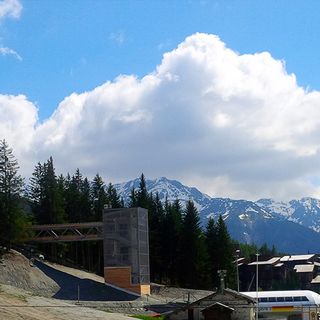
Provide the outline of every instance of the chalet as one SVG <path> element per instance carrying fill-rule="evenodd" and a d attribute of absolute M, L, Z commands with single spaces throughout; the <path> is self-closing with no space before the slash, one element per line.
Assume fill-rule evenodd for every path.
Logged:
<path fill-rule="evenodd" d="M 275 285 L 279 286 L 289 283 L 296 287 L 297 286 L 301 289 L 311 289 L 319 292 L 320 284 L 319 270 L 320 270 L 319 256 L 315 254 L 307 254 L 303 255 L 289 255 L 281 257 L 274 257 L 264 260 L 254 261 L 250 263 L 238 263 L 239 270 L 240 290 L 244 291 L 256 290 L 255 285 L 255 279 L 258 266 L 259 280 L 259 290 L 273 290 Z"/>
<path fill-rule="evenodd" d="M 318 256 L 315 254 L 308 254 L 304 255 L 291 255 L 283 256 L 280 260 L 280 262 L 284 263 L 286 266 L 292 269 L 293 269 L 295 265 L 310 264 L 318 261 Z"/>
<path fill-rule="evenodd" d="M 294 266 L 294 269 L 298 278 L 298 279 L 300 286 L 301 289 L 311 289 L 311 283 L 313 279 L 316 275 L 316 266 L 313 264 L 304 264 L 300 265 L 300 264 Z"/>

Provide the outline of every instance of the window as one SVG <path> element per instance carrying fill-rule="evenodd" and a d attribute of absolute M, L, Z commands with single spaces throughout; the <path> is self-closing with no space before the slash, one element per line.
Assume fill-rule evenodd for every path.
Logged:
<path fill-rule="evenodd" d="M 285 297 L 285 301 L 288 302 L 292 302 L 293 301 L 293 297 Z"/>
<path fill-rule="evenodd" d="M 284 302 L 284 297 L 277 297 L 277 302 Z"/>

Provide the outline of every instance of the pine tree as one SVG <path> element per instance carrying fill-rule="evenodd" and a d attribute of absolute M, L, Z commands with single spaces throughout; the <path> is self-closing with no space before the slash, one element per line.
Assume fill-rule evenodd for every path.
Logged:
<path fill-rule="evenodd" d="M 62 223 L 65 221 L 64 198 L 64 191 L 62 185 L 59 186 L 57 177 L 56 176 L 52 156 L 44 164 L 38 163 L 30 180 L 30 185 L 29 198 L 32 204 L 33 211 L 38 224 L 45 224 Z"/>
<path fill-rule="evenodd" d="M 0 242 L 10 248 L 12 242 L 16 240 L 23 235 L 25 225 L 27 220 L 21 208 L 21 196 L 23 185 L 23 180 L 18 173 L 19 168 L 18 163 L 13 154 L 13 152 L 5 140 L 1 140 L 0 143 Z"/>
<path fill-rule="evenodd" d="M 137 200 L 137 193 L 135 189 L 133 188 L 132 187 L 130 194 L 129 207 L 135 207 L 139 206 L 136 204 L 138 203 Z"/>
<path fill-rule="evenodd" d="M 150 203 L 149 200 L 148 196 L 149 196 L 147 191 L 145 178 L 143 172 L 140 177 L 139 190 L 138 188 L 137 197 L 137 206 L 148 209 Z"/>
<path fill-rule="evenodd" d="M 52 157 L 50 157 L 46 164 L 47 171 L 45 179 L 46 187 L 46 193 L 47 207 L 50 217 L 50 223 L 63 223 L 65 220 L 65 216 L 62 190 L 58 187 L 58 180 L 56 176 Z"/>
<path fill-rule="evenodd" d="M 219 281 L 217 272 L 219 268 L 219 259 L 217 250 L 218 242 L 217 228 L 213 218 L 209 218 L 207 225 L 205 234 L 206 238 L 206 243 L 209 260 L 209 281 L 211 288 L 212 289 L 218 285 Z"/>
<path fill-rule="evenodd" d="M 107 195 L 105 191 L 105 184 L 102 178 L 99 174 L 96 174 L 96 175 L 93 180 L 91 190 L 92 197 L 93 201 L 93 205 L 94 217 L 96 221 L 102 221 L 102 214 L 104 207 L 105 204 L 107 204 Z"/>
<path fill-rule="evenodd" d="M 69 174 L 65 180 L 65 195 L 66 203 L 65 208 L 67 217 L 69 222 L 82 222 L 83 220 L 82 194 L 83 180 L 82 175 L 78 168 L 75 173 L 71 178 Z"/>
<path fill-rule="evenodd" d="M 179 200 L 175 200 L 173 204 L 170 204 L 167 198 L 166 198 L 164 206 L 164 220 L 162 224 L 162 247 L 161 245 L 164 270 L 165 278 L 168 283 L 175 285 L 179 283 L 180 268 L 178 254 L 179 254 L 181 237 L 182 221 L 182 209 Z"/>
<path fill-rule="evenodd" d="M 226 283 L 230 288 L 236 288 L 236 273 L 234 261 L 234 247 L 233 242 L 227 229 L 227 227 L 221 215 L 220 215 L 216 226 L 217 230 L 217 249 L 216 253 L 218 258 L 218 268 L 221 270 L 227 270 Z"/>
<path fill-rule="evenodd" d="M 121 200 L 119 194 L 118 196 L 117 191 L 114 186 L 110 183 L 109 184 L 107 188 L 106 194 L 107 198 L 107 203 L 113 208 L 121 208 L 122 206 Z"/>
<path fill-rule="evenodd" d="M 163 227 L 164 217 L 164 212 L 162 204 L 159 197 L 158 192 L 154 198 L 152 194 L 149 194 L 149 203 L 150 201 L 149 210 L 149 241 L 150 263 L 150 275 L 152 281 L 161 282 L 164 274 L 164 264 L 162 252 Z"/>
<path fill-rule="evenodd" d="M 41 163 L 39 162 L 35 167 L 34 171 L 30 180 L 28 188 L 28 197 L 31 204 L 31 207 L 37 220 L 42 220 L 40 216 L 41 215 L 40 208 L 40 204 L 42 201 L 44 197 L 44 189 L 43 191 L 44 186 L 43 182 L 44 174 L 44 169 Z"/>
<path fill-rule="evenodd" d="M 183 218 L 180 252 L 180 256 L 182 259 L 180 262 L 180 283 L 187 287 L 194 288 L 204 287 L 205 283 L 205 276 L 208 270 L 206 270 L 208 257 L 207 256 L 204 239 L 200 225 L 200 219 L 196 208 L 193 201 L 189 200 L 186 205 L 185 214 Z"/>
<path fill-rule="evenodd" d="M 81 214 L 82 220 L 82 221 L 86 222 L 89 221 L 93 221 L 94 218 L 92 208 L 92 204 L 93 202 L 91 196 L 91 191 L 90 184 L 87 178 L 84 178 L 83 182 L 81 186 L 81 201 L 80 199 L 81 206 L 82 216 Z"/>

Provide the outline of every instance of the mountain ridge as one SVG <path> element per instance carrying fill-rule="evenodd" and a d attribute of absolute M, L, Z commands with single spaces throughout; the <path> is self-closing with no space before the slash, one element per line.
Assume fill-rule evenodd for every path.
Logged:
<path fill-rule="evenodd" d="M 205 227 L 209 218 L 211 217 L 217 220 L 220 214 L 226 223 L 232 238 L 241 242 L 259 245 L 266 243 L 270 248 L 273 244 L 281 251 L 293 253 L 320 252 L 320 210 L 320 200 L 308 197 L 304 197 L 299 200 L 294 199 L 287 202 L 270 199 L 260 199 L 256 201 L 252 201 L 243 199 L 239 200 L 235 200 L 228 198 L 215 198 L 203 193 L 196 188 L 187 186 L 176 180 L 171 180 L 164 177 L 154 179 L 146 179 L 146 185 L 148 192 L 158 193 L 160 200 L 164 202 L 167 197 L 168 201 L 180 200 L 183 207 L 188 200 L 193 200 L 198 210 L 202 227 Z M 141 180 L 138 178 L 121 184 L 115 184 L 115 188 L 127 203 L 133 187 L 137 189 Z"/>

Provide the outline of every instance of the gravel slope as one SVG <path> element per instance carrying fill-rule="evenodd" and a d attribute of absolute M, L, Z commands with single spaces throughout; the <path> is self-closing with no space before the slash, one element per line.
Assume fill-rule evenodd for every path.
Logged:
<path fill-rule="evenodd" d="M 37 268 L 33 266 L 27 258 L 23 255 L 15 250 L 11 250 L 3 255 L 0 260 L 0 283 L 14 286 L 31 292 L 42 296 L 50 297 L 57 293 L 60 289 L 58 284 Z"/>
<path fill-rule="evenodd" d="M 118 313 L 109 313 L 97 310 L 92 308 L 88 308 L 55 299 L 44 297 L 35 296 L 25 290 L 6 285 L 0 285 L 0 320 L 15 320 L 19 319 L 28 320 L 71 320 L 69 319 L 85 320 L 89 319 L 96 320 L 132 320 L 132 318 Z"/>

